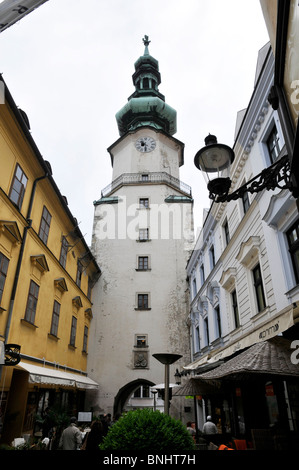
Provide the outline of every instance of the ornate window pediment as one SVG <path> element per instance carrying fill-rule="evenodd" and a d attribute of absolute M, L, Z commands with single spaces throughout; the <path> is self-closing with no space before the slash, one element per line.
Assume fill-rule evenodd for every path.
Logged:
<path fill-rule="evenodd" d="M 260 237 L 258 236 L 251 236 L 247 241 L 242 243 L 239 252 L 236 257 L 237 260 L 246 267 L 248 268 L 252 267 L 252 264 L 255 263 L 258 258 L 259 253 L 260 249 Z"/>
<path fill-rule="evenodd" d="M 237 272 L 237 269 L 232 267 L 231 267 L 224 271 L 223 272 L 220 281 L 219 281 L 222 286 L 225 290 L 230 291 L 235 285 L 235 280 Z"/>
<path fill-rule="evenodd" d="M 10 221 L 0 220 L 0 233 L 3 233 L 8 239 L 14 243 L 21 243 L 22 240 L 20 232 L 17 223 L 14 221 Z"/>
<path fill-rule="evenodd" d="M 83 307 L 82 301 L 80 296 L 77 296 L 73 298 L 72 301 L 72 302 L 75 307 L 79 308 Z"/>
<path fill-rule="evenodd" d="M 43 273 L 47 271 L 49 271 L 49 269 L 47 261 L 45 255 L 41 254 L 43 255 L 34 255 L 30 257 L 31 262 L 34 266 L 38 268 L 41 273 Z"/>
<path fill-rule="evenodd" d="M 67 285 L 65 279 L 63 278 L 58 278 L 54 280 L 54 284 L 56 288 L 62 292 L 68 291 Z"/>

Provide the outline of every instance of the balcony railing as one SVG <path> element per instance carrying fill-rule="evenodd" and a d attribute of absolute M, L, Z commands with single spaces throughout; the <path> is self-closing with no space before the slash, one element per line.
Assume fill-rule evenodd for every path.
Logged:
<path fill-rule="evenodd" d="M 167 184 L 187 195 L 191 196 L 191 187 L 178 179 L 172 176 L 165 172 L 155 172 L 151 173 L 131 173 L 123 174 L 117 178 L 110 184 L 103 189 L 101 193 L 101 197 L 106 197 L 115 191 L 115 190 L 124 185 L 147 184 Z"/>

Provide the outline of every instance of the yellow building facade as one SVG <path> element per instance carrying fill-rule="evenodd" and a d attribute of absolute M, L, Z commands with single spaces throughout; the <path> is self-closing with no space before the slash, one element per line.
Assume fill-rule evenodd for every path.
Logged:
<path fill-rule="evenodd" d="M 36 429 L 35 417 L 44 413 L 47 407 L 64 405 L 72 415 L 84 410 L 84 390 L 99 386 L 86 375 L 90 325 L 92 317 L 92 289 L 100 275 L 100 270 L 79 229 L 76 220 L 69 210 L 66 198 L 62 196 L 53 178 L 50 164 L 43 159 L 30 133 L 28 118 L 22 110 L 18 109 L 6 85 L 1 78 L 5 93 L 5 101 L 0 106 L 0 342 L 0 395 L 1 399 L 0 414 L 2 433 L 0 442 L 8 443 L 24 434 L 34 434 Z"/>

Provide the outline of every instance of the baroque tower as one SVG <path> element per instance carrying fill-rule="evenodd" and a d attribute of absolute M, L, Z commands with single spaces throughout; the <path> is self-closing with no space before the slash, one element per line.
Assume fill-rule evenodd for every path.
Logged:
<path fill-rule="evenodd" d="M 179 168 L 184 162 L 184 144 L 172 136 L 176 133 L 176 111 L 168 105 L 158 88 L 161 81 L 158 61 L 149 54 L 149 40 L 147 35 L 143 40 L 145 48 L 144 53 L 135 63 L 135 71 L 132 77 L 135 91 L 128 99 L 127 104 L 115 115 L 120 137 L 108 148 L 113 170 L 112 182 L 102 191 L 100 199 L 94 201 L 94 219 L 92 241 L 92 250 L 103 274 L 93 292 L 93 316 L 89 348 L 89 375 L 100 384 L 97 394 L 88 396 L 89 405 L 103 412 L 112 414 L 124 411 L 133 393 L 142 386 L 146 396 L 151 386 L 164 382 L 164 366 L 152 356 L 157 353 L 173 353 L 182 355 L 181 359 L 170 367 L 170 382 L 174 381 L 173 377 L 175 369 L 189 362 L 188 304 L 186 273 L 186 264 L 193 246 L 193 204 L 191 188 L 179 180 Z M 151 393 L 146 401 L 151 406 Z M 176 414 L 173 406 L 170 414 Z"/>

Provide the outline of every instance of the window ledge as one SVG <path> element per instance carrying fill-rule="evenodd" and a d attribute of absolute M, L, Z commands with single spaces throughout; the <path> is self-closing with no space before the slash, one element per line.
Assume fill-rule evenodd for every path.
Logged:
<path fill-rule="evenodd" d="M 76 350 L 76 346 L 70 344 L 69 343 L 68 348 L 72 350 Z"/>
<path fill-rule="evenodd" d="M 142 308 L 136 307 L 135 310 L 143 310 L 148 311 L 146 310 L 151 310 L 151 308 Z"/>
<path fill-rule="evenodd" d="M 151 269 L 140 269 L 136 268 L 136 271 L 139 272 L 144 272 L 151 271 Z"/>
<path fill-rule="evenodd" d="M 59 341 L 60 338 L 55 335 L 54 335 L 50 333 L 48 333 L 48 338 L 54 340 L 55 341 Z"/>
<path fill-rule="evenodd" d="M 21 319 L 21 323 L 26 326 L 30 328 L 35 330 L 36 329 L 39 327 L 25 319 Z"/>

